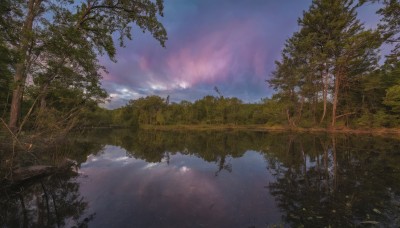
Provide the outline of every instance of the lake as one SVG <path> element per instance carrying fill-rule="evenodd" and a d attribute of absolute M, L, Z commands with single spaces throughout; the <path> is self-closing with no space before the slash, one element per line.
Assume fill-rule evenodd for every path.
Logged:
<path fill-rule="evenodd" d="M 78 162 L 74 172 L 53 175 L 14 191 L 3 192 L 0 199 L 0 227 L 288 227 L 346 227 L 351 226 L 400 227 L 400 140 L 395 138 L 366 135 L 275 133 L 238 131 L 149 131 L 107 130 L 93 132 L 70 139 L 70 143 L 59 147 L 47 155 L 49 161 L 59 160 L 65 156 Z"/>

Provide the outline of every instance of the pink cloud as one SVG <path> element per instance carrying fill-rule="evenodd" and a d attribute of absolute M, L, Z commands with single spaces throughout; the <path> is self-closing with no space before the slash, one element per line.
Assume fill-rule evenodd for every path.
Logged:
<path fill-rule="evenodd" d="M 217 28 L 212 32 L 201 36 L 187 43 L 181 48 L 175 51 L 171 52 L 166 61 L 167 73 L 173 78 L 181 81 L 185 81 L 190 87 L 200 83 L 212 83 L 226 80 L 230 77 L 242 72 L 250 70 L 259 76 L 265 76 L 265 54 L 257 50 L 261 47 L 257 46 L 260 42 L 254 42 L 261 37 L 257 30 L 256 26 L 248 22 L 236 23 L 226 25 L 222 28 Z"/>
<path fill-rule="evenodd" d="M 200 84 L 212 84 L 226 81 L 230 82 L 244 80 L 243 76 L 250 77 L 263 78 L 267 75 L 265 67 L 266 61 L 265 34 L 259 28 L 259 22 L 256 20 L 249 20 L 245 21 L 234 21 L 209 25 L 207 32 L 200 28 L 192 33 L 186 35 L 184 39 L 172 41 L 163 51 L 154 53 L 152 49 L 141 49 L 133 55 L 131 51 L 125 50 L 130 53 L 124 58 L 120 58 L 118 64 L 125 66 L 120 68 L 115 68 L 111 74 L 105 76 L 104 81 L 113 81 L 122 84 L 128 84 L 145 88 L 160 90 L 183 89 L 190 88 Z M 118 74 L 118 78 L 113 76 Z"/>
<path fill-rule="evenodd" d="M 138 63 L 141 70 L 147 72 L 151 70 L 149 64 L 150 66 L 148 59 L 144 56 L 143 56 L 139 58 Z"/>
<path fill-rule="evenodd" d="M 255 75 L 258 77 L 263 77 L 263 78 L 267 75 L 267 71 L 266 67 L 267 57 L 265 52 L 261 52 L 259 51 L 255 53 L 254 58 L 254 63 L 253 61 L 255 71 Z"/>

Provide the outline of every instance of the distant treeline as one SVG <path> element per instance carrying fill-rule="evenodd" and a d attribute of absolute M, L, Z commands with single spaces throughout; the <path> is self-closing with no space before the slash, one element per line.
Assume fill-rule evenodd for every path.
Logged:
<path fill-rule="evenodd" d="M 180 103 L 170 102 L 168 98 L 162 98 L 158 96 L 147 96 L 149 97 L 140 98 L 136 100 L 131 100 L 126 106 L 113 110 L 100 110 L 89 120 L 94 123 L 100 123 L 104 125 L 129 126 L 150 125 L 203 124 L 263 124 L 267 123 L 274 124 L 282 124 L 279 112 L 273 110 L 269 110 L 272 106 L 264 105 L 270 101 L 265 99 L 265 103 L 249 104 L 243 103 L 239 98 L 231 98 L 208 96 L 194 102 L 186 101 L 181 101 Z"/>
<path fill-rule="evenodd" d="M 286 113 L 286 104 L 274 96 L 272 99 L 266 98 L 257 103 L 245 103 L 237 98 L 229 98 L 221 96 L 213 96 L 209 95 L 193 102 L 187 101 L 181 101 L 180 103 L 170 102 L 168 97 L 164 98 L 157 96 L 150 96 L 129 101 L 127 105 L 114 110 L 108 110 L 97 107 L 95 112 L 90 112 L 86 113 L 81 126 L 103 126 L 126 127 L 137 127 L 141 125 L 234 125 L 260 124 L 271 126 L 286 126 L 290 127 L 290 120 L 288 120 Z M 339 120 L 337 124 L 343 126 L 354 128 L 365 128 L 396 127 L 399 123 L 398 115 L 388 106 L 381 104 L 379 110 L 374 113 L 372 111 L 365 113 L 365 108 L 359 106 L 359 112 L 345 117 Z M 325 121 L 323 126 L 316 119 L 312 109 L 303 108 L 302 118 L 298 121 L 296 126 L 301 127 L 325 127 L 329 126 L 329 121 Z M 322 101 L 317 104 L 319 110 L 322 110 L 323 103 Z M 326 116 L 330 117 L 329 112 Z"/>

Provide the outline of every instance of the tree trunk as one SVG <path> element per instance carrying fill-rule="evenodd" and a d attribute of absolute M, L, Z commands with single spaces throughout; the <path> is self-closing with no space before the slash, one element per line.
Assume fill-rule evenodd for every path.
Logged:
<path fill-rule="evenodd" d="M 39 95 L 40 97 L 40 113 L 44 112 L 45 109 L 47 105 L 46 99 L 48 87 L 48 83 L 47 83 L 42 87 L 41 94 Z"/>
<path fill-rule="evenodd" d="M 16 67 L 16 72 L 14 76 L 14 78 L 15 88 L 13 89 L 11 105 L 10 113 L 9 126 L 10 130 L 15 133 L 18 129 L 18 121 L 20 113 L 22 99 L 24 87 L 25 80 L 24 73 L 24 64 L 19 63 Z"/>
<path fill-rule="evenodd" d="M 316 125 L 317 123 L 317 114 L 318 98 L 318 92 L 316 91 L 314 92 L 313 101 L 313 106 L 312 104 L 313 108 L 312 106 L 313 112 L 313 124 Z"/>
<path fill-rule="evenodd" d="M 332 122 L 331 126 L 334 127 L 336 124 L 336 116 L 337 108 L 338 98 L 340 82 L 341 73 L 340 72 L 335 75 L 335 80 L 334 95 L 333 100 L 332 117 Z"/>
<path fill-rule="evenodd" d="M 325 117 L 327 109 L 327 102 L 328 86 L 328 69 L 326 69 L 326 73 L 324 74 L 323 75 L 323 113 L 320 122 L 321 125 Z"/>
<path fill-rule="evenodd" d="M 298 111 L 298 114 L 297 123 L 300 123 L 302 116 L 303 107 L 305 99 L 304 96 L 301 96 L 300 103 L 300 107 Z"/>
<path fill-rule="evenodd" d="M 44 93 L 41 97 L 40 104 L 40 113 L 42 113 L 45 109 L 47 105 L 46 99 L 46 95 Z"/>
<path fill-rule="evenodd" d="M 289 126 L 293 127 L 291 126 L 293 125 L 290 117 L 290 113 L 288 107 L 286 110 L 286 114 Z"/>
<path fill-rule="evenodd" d="M 29 0 L 28 5 L 28 10 L 24 25 L 21 32 L 22 36 L 20 42 L 18 50 L 19 56 L 19 61 L 16 65 L 16 71 L 14 77 L 14 85 L 11 106 L 9 124 L 9 128 L 14 132 L 18 130 L 18 121 L 20 114 L 21 110 L 21 106 L 23 95 L 24 87 L 26 79 L 26 70 L 27 62 L 29 59 L 28 52 L 32 38 L 32 30 L 34 18 L 35 18 L 37 9 L 41 3 L 42 0 Z"/>
<path fill-rule="evenodd" d="M 337 185 L 338 180 L 337 163 L 336 142 L 334 134 L 332 137 L 332 144 L 333 160 L 333 178 L 334 190 L 338 190 L 337 189 L 338 183 Z"/>

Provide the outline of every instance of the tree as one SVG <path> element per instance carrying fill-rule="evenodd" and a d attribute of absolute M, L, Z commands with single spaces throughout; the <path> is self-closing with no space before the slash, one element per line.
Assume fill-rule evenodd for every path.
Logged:
<path fill-rule="evenodd" d="M 385 42 L 393 46 L 391 53 L 387 58 L 382 68 L 383 70 L 383 74 L 386 80 L 386 95 L 383 101 L 383 104 L 391 107 L 391 111 L 394 113 L 398 113 L 400 109 L 399 106 L 399 97 L 400 81 L 398 77 L 400 70 L 400 6 L 400 2 L 395 0 L 385 0 L 382 8 L 377 12 L 382 15 L 382 18 L 379 27 L 383 35 Z"/>
<path fill-rule="evenodd" d="M 17 60 L 13 66 L 15 70 L 13 79 L 14 83 L 10 115 L 9 126 L 14 132 L 17 128 L 19 115 L 21 111 L 21 103 L 26 80 L 28 76 L 38 75 L 44 88 L 57 77 L 68 78 L 70 74 L 60 74 L 64 71 L 79 75 L 88 67 L 88 62 L 75 61 L 75 57 L 83 53 L 65 53 L 61 55 L 57 50 L 65 50 L 65 46 L 69 49 L 78 50 L 82 48 L 91 54 L 89 63 L 92 67 L 90 72 L 98 81 L 100 74 L 92 74 L 99 67 L 94 60 L 97 54 L 106 54 L 115 62 L 115 45 L 113 41 L 113 34 L 118 34 L 119 46 L 124 46 L 124 39 L 131 39 L 131 32 L 133 23 L 144 31 L 149 31 L 163 46 L 167 38 L 165 29 L 157 19 L 158 15 L 163 16 L 163 0 L 157 0 L 155 3 L 149 0 L 139 1 L 86 0 L 74 5 L 73 1 L 64 0 L 55 2 L 47 0 L 28 0 L 27 3 L 23 1 L 14 1 L 13 17 L 8 24 L 19 25 L 14 27 L 16 36 L 14 41 L 10 41 L 8 45 L 17 53 Z M 75 82 L 79 83 L 82 78 L 78 78 Z M 57 40 L 47 38 L 54 36 Z M 25 14 L 18 14 L 19 10 Z"/>
<path fill-rule="evenodd" d="M 149 96 L 144 98 L 140 98 L 136 100 L 130 100 L 128 103 L 127 107 L 130 107 L 136 110 L 140 125 L 141 124 L 157 124 L 157 122 L 161 124 L 165 123 L 164 122 L 164 116 L 162 116 L 162 112 L 165 108 L 166 107 L 166 103 L 164 99 L 158 96 L 153 95 L 155 96 Z"/>
<path fill-rule="evenodd" d="M 11 12 L 12 2 L 7 0 L 5 0 L 0 2 L 0 30 L 4 32 L 2 32 L 0 38 L 0 110 L 2 110 L 1 116 L 3 117 L 9 107 L 10 95 L 11 84 L 12 78 L 11 74 L 12 74 L 11 64 L 13 59 L 12 53 L 7 44 L 7 41 L 12 39 L 11 35 L 10 28 L 7 24 L 7 21 L 13 16 Z"/>
<path fill-rule="evenodd" d="M 295 33 L 286 43 L 282 55 L 282 60 L 276 64 L 276 71 L 272 73 L 273 78 L 269 82 L 272 87 L 279 91 L 279 99 L 286 104 L 286 115 L 290 125 L 294 126 L 301 120 L 305 102 L 312 104 L 315 119 L 318 102 L 322 93 L 323 109 L 320 122 L 324 120 L 327 110 L 328 97 L 331 97 L 332 107 L 331 126 L 335 127 L 337 118 L 346 116 L 353 113 L 354 106 L 348 98 L 355 94 L 357 84 L 362 76 L 376 69 L 377 61 L 376 49 L 380 46 L 381 42 L 377 33 L 371 30 L 365 30 L 357 18 L 356 8 L 351 0 L 332 1 L 326 0 L 314 0 L 309 10 L 303 14 L 303 18 L 299 19 L 300 31 Z"/>
<path fill-rule="evenodd" d="M 385 99 L 383 102 L 386 105 L 391 107 L 392 112 L 396 113 L 400 113 L 400 85 L 395 85 L 397 86 L 390 87 L 387 91 Z"/>
<path fill-rule="evenodd" d="M 382 17 L 381 22 L 379 28 L 383 35 L 385 42 L 389 43 L 394 45 L 391 55 L 388 57 L 394 61 L 399 61 L 400 55 L 400 19 L 399 21 L 400 15 L 400 2 L 397 0 L 385 0 L 384 5 L 378 12 Z"/>
<path fill-rule="evenodd" d="M 286 42 L 284 50 L 282 54 L 282 58 L 281 62 L 277 61 L 275 62 L 277 70 L 272 73 L 273 78 L 267 82 L 278 92 L 275 96 L 274 94 L 275 99 L 279 100 L 282 105 L 283 103 L 283 115 L 286 116 L 289 126 L 296 126 L 296 122 L 294 118 L 299 102 L 298 103 L 299 79 L 299 75 L 297 70 L 297 66 L 296 59 L 291 56 L 291 53 L 294 52 L 294 48 L 293 42 L 296 37 L 296 33 L 292 39 L 290 39 Z"/>

